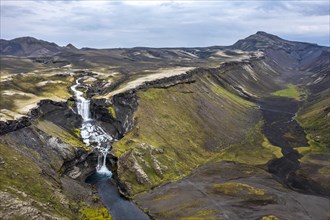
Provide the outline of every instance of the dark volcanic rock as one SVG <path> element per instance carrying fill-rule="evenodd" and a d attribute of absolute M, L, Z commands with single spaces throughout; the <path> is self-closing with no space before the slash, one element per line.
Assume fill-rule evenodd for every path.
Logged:
<path fill-rule="evenodd" d="M 43 120 L 46 119 L 69 130 L 80 127 L 82 121 L 81 117 L 73 112 L 68 107 L 66 102 L 55 102 L 51 100 L 42 100 L 38 103 L 38 107 L 33 109 L 28 113 L 29 117 L 22 117 L 16 120 L 0 121 L 0 135 L 2 135 L 14 131 L 18 130 L 22 128 L 30 126 L 34 120 L 41 119 Z"/>
<path fill-rule="evenodd" d="M 116 95 L 112 99 L 112 104 L 110 105 L 103 100 L 93 100 L 91 106 L 91 110 L 92 114 L 96 121 L 98 121 L 105 130 L 110 134 L 117 139 L 122 138 L 126 132 L 130 130 L 134 124 L 133 115 L 138 105 L 136 93 L 132 91 Z M 115 115 L 108 110 L 109 107 L 112 108 L 115 113 Z"/>
<path fill-rule="evenodd" d="M 74 113 L 71 109 L 69 109 L 66 102 L 54 102 L 50 100 L 44 100 L 40 102 L 38 110 L 39 111 L 40 119 L 43 120 L 45 119 L 54 123 L 64 128 L 69 131 L 71 131 L 75 128 L 79 128 L 80 127 L 82 122 L 82 118 L 78 115 Z"/>
<path fill-rule="evenodd" d="M 277 36 L 260 31 L 257 32 L 257 33 L 248 37 L 244 39 L 240 40 L 230 47 L 233 49 L 238 49 L 252 51 L 268 49 L 283 50 L 284 50 L 291 53 L 292 51 L 299 50 L 303 50 L 312 47 L 321 47 L 316 44 L 288 41 L 283 39 Z"/>
<path fill-rule="evenodd" d="M 31 125 L 31 122 L 29 118 L 27 117 L 23 117 L 16 120 L 11 120 L 4 122 L 5 121 L 0 121 L 0 135 L 2 135 L 10 132 L 15 131 L 17 130 Z"/>

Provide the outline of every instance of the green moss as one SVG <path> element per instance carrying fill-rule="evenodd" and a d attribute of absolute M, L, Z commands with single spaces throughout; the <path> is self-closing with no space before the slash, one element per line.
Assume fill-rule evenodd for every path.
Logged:
<path fill-rule="evenodd" d="M 283 155 L 280 147 L 275 146 L 270 143 L 268 139 L 264 136 L 263 142 L 262 143 L 262 147 L 270 151 L 268 152 L 273 155 L 277 158 L 281 158 Z"/>
<path fill-rule="evenodd" d="M 43 204 L 49 204 L 46 206 L 52 206 L 54 209 L 50 211 L 41 206 L 36 203 L 33 205 L 40 210 L 49 214 L 54 213 L 61 216 L 73 217 L 73 213 L 61 203 L 61 199 L 56 197 L 53 191 L 56 187 L 42 175 L 42 169 L 29 159 L 13 149 L 9 146 L 0 143 L 1 154 L 7 156 L 3 158 L 4 164 L 0 168 L 1 173 L 0 184 L 0 191 L 6 191 L 10 193 L 23 200 L 28 199 L 24 197 L 18 192 L 23 192 L 25 193 L 34 200 L 39 202 Z"/>
<path fill-rule="evenodd" d="M 319 169 L 318 172 L 324 176 L 328 178 L 330 178 L 330 165 L 329 164 Z"/>
<path fill-rule="evenodd" d="M 73 108 L 75 104 L 75 102 L 73 101 L 68 100 L 67 103 L 69 108 Z"/>
<path fill-rule="evenodd" d="M 79 210 L 79 219 L 90 220 L 110 220 L 112 219 L 108 212 L 109 211 L 105 208 L 94 208 L 84 207 Z"/>
<path fill-rule="evenodd" d="M 231 196 L 239 196 L 242 194 L 253 195 L 258 196 L 262 196 L 266 194 L 266 191 L 262 189 L 253 187 L 249 185 L 244 183 L 234 182 L 227 182 L 225 183 L 217 184 L 213 184 L 213 190 L 217 193 L 219 193 Z"/>
<path fill-rule="evenodd" d="M 330 152 L 330 148 L 326 147 L 330 144 L 330 123 L 329 110 L 326 109 L 329 109 L 330 97 L 325 98 L 324 100 L 318 101 L 313 104 L 308 104 L 307 106 L 303 106 L 298 113 L 297 120 L 304 129 L 307 134 L 308 141 L 311 151 L 315 151 Z"/>
<path fill-rule="evenodd" d="M 72 131 L 76 135 L 78 136 L 76 137 L 67 131 L 51 122 L 46 120 L 38 120 L 36 124 L 36 127 L 48 134 L 59 139 L 63 142 L 68 144 L 72 146 L 78 147 L 82 147 L 86 149 L 86 150 L 90 150 L 90 147 L 86 147 L 84 143 L 78 138 L 77 137 L 80 137 L 80 130 L 77 128 Z"/>
<path fill-rule="evenodd" d="M 264 216 L 259 220 L 281 220 L 279 218 L 273 215 L 267 215 L 269 216 Z"/>
<path fill-rule="evenodd" d="M 244 201 L 256 203 L 264 205 L 268 203 L 274 203 L 276 199 L 275 197 L 264 189 L 254 187 L 245 183 L 235 182 L 224 182 L 226 183 L 214 184 L 213 183 L 212 188 L 209 193 L 224 195 L 239 198 Z"/>
<path fill-rule="evenodd" d="M 279 90 L 272 93 L 272 95 L 286 97 L 292 98 L 297 100 L 301 100 L 304 95 L 304 93 L 300 90 L 298 89 L 297 85 L 289 84 L 287 85 L 287 89 Z"/>
<path fill-rule="evenodd" d="M 80 132 L 82 131 L 78 128 L 74 128 L 73 131 L 73 132 L 77 138 L 78 137 L 81 138 Z"/>
<path fill-rule="evenodd" d="M 330 89 L 327 89 L 317 94 L 310 94 L 303 106 L 299 110 L 298 115 L 296 119 L 305 131 L 309 146 L 300 147 L 295 149 L 304 156 L 300 159 L 301 167 L 299 171 L 303 175 L 316 182 L 326 189 L 329 189 L 329 184 L 327 184 L 330 180 L 329 170 L 330 150 L 329 146 L 330 140 L 330 124 L 329 109 L 330 97 L 329 95 Z"/>
<path fill-rule="evenodd" d="M 113 118 L 116 118 L 116 112 L 114 107 L 112 106 L 108 107 L 107 109 L 111 114 Z"/>
<path fill-rule="evenodd" d="M 217 210 L 206 208 L 201 210 L 200 210 L 193 214 L 193 215 L 186 217 L 180 219 L 183 220 L 203 220 L 205 219 L 210 220 L 217 219 L 216 214 L 217 214 Z"/>
<path fill-rule="evenodd" d="M 241 143 L 232 145 L 230 148 L 225 149 L 222 153 L 216 160 L 232 161 L 250 165 L 261 165 L 265 164 L 271 160 L 275 158 L 279 158 L 283 156 L 281 152 L 281 148 L 278 147 L 271 144 L 266 137 L 262 134 L 261 129 L 263 123 L 259 122 L 255 127 L 256 128 L 251 128 L 245 139 Z"/>
<path fill-rule="evenodd" d="M 240 97 L 230 92 L 224 88 L 217 84 L 211 81 L 210 82 L 212 85 L 211 90 L 218 95 L 238 104 L 250 107 L 256 106 L 255 104 Z M 210 80 L 209 78 L 208 80 Z"/>

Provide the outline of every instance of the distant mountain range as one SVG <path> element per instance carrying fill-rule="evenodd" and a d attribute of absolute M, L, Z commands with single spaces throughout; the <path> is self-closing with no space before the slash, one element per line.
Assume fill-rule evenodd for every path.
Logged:
<path fill-rule="evenodd" d="M 78 50 L 74 45 L 70 44 L 64 47 L 58 46 L 57 44 L 33 38 L 34 37 L 23 37 L 10 40 L 0 39 L 0 55 L 20 56 L 25 57 L 33 57 L 54 55 L 60 53 L 66 52 L 74 50 Z M 262 31 L 258 31 L 257 33 L 250 36 L 244 39 L 240 40 L 231 46 L 223 47 L 219 48 L 238 49 L 248 51 L 262 50 L 271 48 L 274 49 L 282 49 L 289 52 L 290 51 L 297 50 L 301 51 L 310 48 L 319 48 L 323 47 L 316 44 L 304 43 L 285 40 L 279 37 Z M 145 47 L 138 47 L 136 48 L 127 49 L 127 50 L 152 49 Z M 90 48 L 83 48 L 79 50 L 95 50 Z M 205 47 L 208 48 L 216 48 L 214 47 Z M 162 48 L 165 49 L 171 49 L 169 48 Z"/>
<path fill-rule="evenodd" d="M 72 44 L 69 44 L 65 47 L 61 47 L 54 43 L 52 43 L 45 41 L 36 39 L 32 37 L 20 37 L 22 38 L 17 38 L 10 40 L 5 40 L 1 39 L 0 42 L 0 55 L 23 56 L 35 57 L 48 55 L 52 55 L 69 50 L 76 49 Z"/>

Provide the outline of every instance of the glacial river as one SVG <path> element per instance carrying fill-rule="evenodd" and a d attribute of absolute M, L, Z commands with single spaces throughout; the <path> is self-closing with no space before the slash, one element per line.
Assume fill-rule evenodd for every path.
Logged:
<path fill-rule="evenodd" d="M 77 87 L 81 86 L 80 82 L 81 78 L 76 80 L 76 84 L 71 87 L 76 99 L 77 113 L 82 116 L 83 121 L 80 134 L 84 142 L 87 146 L 91 146 L 98 150 L 99 154 L 98 159 L 98 163 L 96 166 L 96 173 L 95 173 L 87 178 L 86 183 L 95 184 L 102 202 L 107 208 L 114 220 L 150 220 L 149 216 L 143 212 L 131 201 L 121 196 L 111 178 L 113 173 L 106 167 L 106 160 L 108 152 L 111 149 L 114 138 L 108 134 L 91 118 L 90 105 L 90 101 L 84 97 L 84 93 L 78 90 Z"/>

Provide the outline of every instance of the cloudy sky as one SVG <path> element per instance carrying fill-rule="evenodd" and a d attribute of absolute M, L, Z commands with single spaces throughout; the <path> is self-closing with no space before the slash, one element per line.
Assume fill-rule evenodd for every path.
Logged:
<path fill-rule="evenodd" d="M 23 36 L 29 36 L 57 43 L 62 46 L 71 43 L 78 47 L 85 47 L 104 48 L 141 46 L 160 47 L 229 45 L 260 30 L 274 34 L 286 39 L 311 42 L 329 46 L 330 6 L 329 0 L 315 1 L 290 0 L 282 1 L 270 0 L 266 1 L 258 0 L 233 1 L 227 0 L 184 0 L 180 1 L 172 0 L 157 1 L 153 0 L 146 1 L 132 0 L 112 0 L 107 1 L 95 0 L 91 1 L 83 0 L 52 1 L 36 0 L 32 1 L 24 0 L 17 1 L 11 0 L 1 0 L 1 39 L 10 39 Z"/>

